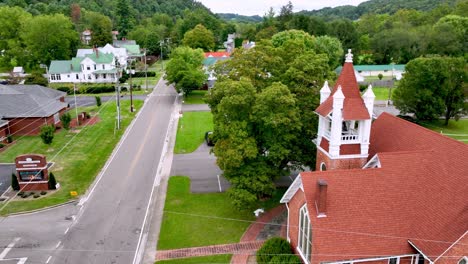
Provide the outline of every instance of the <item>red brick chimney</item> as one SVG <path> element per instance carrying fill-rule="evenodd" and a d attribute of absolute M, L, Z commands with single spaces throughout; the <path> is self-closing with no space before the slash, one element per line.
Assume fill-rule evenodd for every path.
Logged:
<path fill-rule="evenodd" d="M 96 55 L 96 59 L 97 58 L 99 57 L 99 53 L 98 49 L 96 45 L 94 45 L 93 48 Z"/>
<path fill-rule="evenodd" d="M 327 209 L 326 211 L 327 195 L 327 190 L 328 184 L 325 180 L 321 179 L 319 179 L 317 183 L 318 183 L 318 186 L 316 198 L 316 203 L 317 213 L 318 213 L 317 217 L 326 217 Z"/>

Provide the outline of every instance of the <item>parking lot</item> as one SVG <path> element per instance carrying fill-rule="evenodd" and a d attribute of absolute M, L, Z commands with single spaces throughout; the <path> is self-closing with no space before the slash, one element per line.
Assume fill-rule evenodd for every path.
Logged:
<path fill-rule="evenodd" d="M 15 171 L 15 165 L 13 164 L 0 164 L 0 196 L 6 191 L 11 184 L 11 176 Z"/>

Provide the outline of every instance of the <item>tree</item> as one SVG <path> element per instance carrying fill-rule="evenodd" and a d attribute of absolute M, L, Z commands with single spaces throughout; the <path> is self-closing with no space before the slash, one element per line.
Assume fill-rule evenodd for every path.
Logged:
<path fill-rule="evenodd" d="M 44 77 L 42 73 L 38 72 L 33 72 L 25 78 L 25 80 L 24 84 L 37 84 L 43 86 L 48 86 L 48 82 L 47 78 Z"/>
<path fill-rule="evenodd" d="M 117 3 L 116 10 L 115 15 L 116 13 L 117 25 L 117 30 L 119 31 L 119 35 L 123 37 L 126 37 L 129 31 L 130 32 L 133 28 L 135 23 L 134 18 L 133 11 L 129 4 L 128 0 L 118 0 Z"/>
<path fill-rule="evenodd" d="M 166 69 L 166 74 L 165 79 L 172 83 L 174 83 L 176 88 L 179 92 L 182 91 L 186 94 L 188 94 L 194 89 L 201 87 L 206 80 L 206 76 L 202 68 L 202 63 L 204 59 L 203 51 L 200 49 L 192 49 L 188 47 L 179 47 L 172 51 L 170 60 L 167 64 Z"/>
<path fill-rule="evenodd" d="M 51 171 L 49 174 L 48 185 L 48 189 L 50 190 L 54 190 L 56 189 L 56 185 L 57 183 L 54 175 Z"/>
<path fill-rule="evenodd" d="M 11 178 L 11 186 L 13 190 L 18 191 L 20 190 L 20 186 L 16 175 L 15 173 L 12 173 Z"/>
<path fill-rule="evenodd" d="M 83 26 L 82 29 L 90 29 L 92 33 L 91 44 L 93 46 L 104 46 L 108 43 L 112 43 L 112 22 L 110 18 L 97 12 L 88 11 L 83 13 L 82 22 Z"/>
<path fill-rule="evenodd" d="M 78 34 L 74 29 L 70 19 L 61 14 L 57 14 L 53 15 L 44 15 L 33 17 L 25 22 L 21 34 L 21 38 L 24 42 L 26 46 L 25 52 L 32 55 L 32 60 L 34 64 L 44 63 L 49 64 L 51 60 L 69 59 L 73 54 L 74 49 L 77 45 L 79 41 Z"/>
<path fill-rule="evenodd" d="M 54 125 L 45 125 L 40 128 L 40 136 L 44 144 L 49 145 L 52 143 L 54 137 L 55 127 Z"/>
<path fill-rule="evenodd" d="M 186 32 L 184 36 L 183 43 L 185 45 L 195 49 L 200 48 L 204 50 L 205 51 L 209 51 L 214 49 L 215 45 L 215 40 L 212 32 L 203 26 L 204 25 L 198 24 L 195 28 L 191 30 Z"/>
<path fill-rule="evenodd" d="M 32 16 L 20 7 L 16 7 L 0 6 L 0 49 L 1 53 L 0 60 L 0 66 L 8 68 L 20 65 L 24 66 L 28 58 L 28 54 L 24 53 L 24 44 L 20 38 L 18 37 L 23 27 L 22 25 L 28 21 Z"/>
<path fill-rule="evenodd" d="M 447 125 L 450 118 L 457 118 L 461 114 L 467 110 L 466 99 L 463 86 L 467 76 L 467 65 L 463 58 L 435 57 L 429 58 L 420 58 L 410 61 L 406 66 L 406 72 L 393 96 L 395 105 L 403 114 L 410 113 L 414 113 L 418 120 L 427 120 L 436 119 L 442 116 L 445 118 L 445 125 Z"/>
<path fill-rule="evenodd" d="M 64 114 L 60 116 L 60 120 L 64 129 L 69 130 L 70 128 L 71 117 L 69 113 L 64 113 Z"/>
<path fill-rule="evenodd" d="M 232 59 L 217 64 L 215 68 L 218 80 L 206 99 L 212 110 L 214 123 L 214 133 L 216 140 L 213 150 L 217 158 L 217 163 L 223 171 L 223 175 L 230 181 L 232 187 L 228 193 L 237 207 L 248 208 L 261 198 L 269 197 L 275 189 L 273 182 L 279 176 L 289 174 L 290 170 L 308 166 L 312 167 L 315 163 L 315 147 L 312 141 L 317 130 L 317 118 L 314 112 L 319 102 L 319 90 L 326 78 L 334 76 L 330 71 L 327 54 L 316 54 L 315 38 L 302 31 L 280 32 L 269 41 L 260 42 L 254 49 L 236 51 Z"/>
<path fill-rule="evenodd" d="M 101 97 L 99 96 L 95 96 L 96 104 L 99 108 L 100 107 L 102 103 L 101 101 Z"/>
<path fill-rule="evenodd" d="M 326 36 L 320 36 L 315 39 L 316 45 L 317 53 L 323 54 L 327 54 L 329 61 L 330 68 L 334 69 L 340 65 L 341 64 L 344 53 L 341 43 L 337 38 Z"/>

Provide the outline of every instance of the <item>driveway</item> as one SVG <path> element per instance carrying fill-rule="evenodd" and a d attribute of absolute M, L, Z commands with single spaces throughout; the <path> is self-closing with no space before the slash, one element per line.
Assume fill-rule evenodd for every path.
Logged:
<path fill-rule="evenodd" d="M 174 155 L 172 168 L 170 176 L 175 176 L 177 175 L 190 177 L 191 181 L 190 191 L 194 193 L 204 193 L 223 192 L 230 187 L 228 182 L 224 177 L 220 176 L 222 172 L 216 164 L 216 158 L 214 154 L 210 154 L 210 149 L 205 142 L 195 151 L 188 154 L 180 154 Z"/>

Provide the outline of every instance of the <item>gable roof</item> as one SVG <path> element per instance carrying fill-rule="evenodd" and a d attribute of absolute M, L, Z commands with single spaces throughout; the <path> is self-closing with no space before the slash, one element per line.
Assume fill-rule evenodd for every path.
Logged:
<path fill-rule="evenodd" d="M 54 60 L 56 61 L 51 61 L 48 72 L 50 74 L 54 74 L 69 73 L 73 71 L 72 66 L 72 61 L 70 60 Z"/>
<path fill-rule="evenodd" d="M 314 111 L 324 117 L 331 113 L 333 109 L 333 96 L 340 86 L 344 95 L 343 116 L 343 120 L 363 120 L 370 119 L 369 113 L 365 105 L 360 93 L 359 86 L 356 80 L 355 73 L 352 62 L 344 62 L 343 70 L 338 78 L 338 79 L 330 96 Z"/>
<path fill-rule="evenodd" d="M 229 58 L 231 55 L 231 53 L 227 52 L 205 52 L 204 54 L 205 58 L 213 57 L 218 58 L 225 57 Z"/>
<path fill-rule="evenodd" d="M 141 56 L 143 55 L 140 50 L 140 46 L 136 44 L 131 45 L 127 44 L 123 45 L 122 44 L 122 48 L 125 48 L 130 56 Z"/>
<path fill-rule="evenodd" d="M 37 85 L 0 85 L 0 117 L 5 118 L 32 117 L 48 117 L 67 107 L 66 103 L 60 101 L 59 98 L 65 96 L 66 93 L 52 89 Z"/>
<path fill-rule="evenodd" d="M 88 58 L 92 60 L 96 63 L 107 64 L 112 63 L 114 58 L 114 55 L 110 53 L 104 53 L 98 50 L 96 50 L 96 51 L 90 54 L 85 55 L 84 58 Z"/>
<path fill-rule="evenodd" d="M 444 252 L 468 230 L 468 161 L 468 145 L 462 143 L 391 115 L 384 113 L 372 124 L 371 148 L 370 152 L 378 156 L 380 168 L 301 172 L 301 179 L 315 236 L 322 237 L 320 254 L 325 255 L 319 261 L 337 260 L 335 255 L 344 256 L 343 261 L 365 255 L 370 257 L 374 256 L 407 254 L 415 251 L 408 242 L 414 245 L 433 261 Z M 327 195 L 327 217 L 318 219 L 315 204 L 318 180 L 324 180 L 328 182 Z"/>

